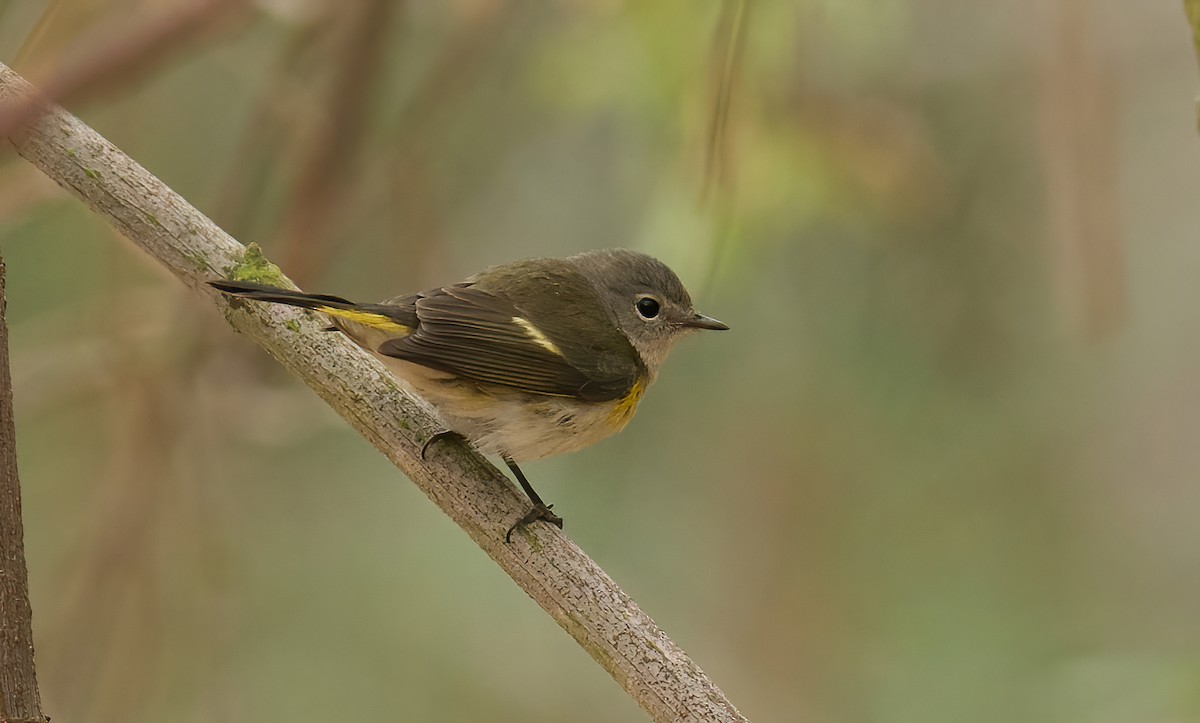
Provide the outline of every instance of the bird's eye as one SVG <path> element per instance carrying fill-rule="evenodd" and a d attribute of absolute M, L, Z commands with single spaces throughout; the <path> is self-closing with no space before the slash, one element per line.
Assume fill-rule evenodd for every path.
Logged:
<path fill-rule="evenodd" d="M 660 303 L 655 299 L 651 297 L 642 297 L 636 302 L 635 306 L 639 314 L 646 319 L 652 319 L 658 316 L 660 309 Z"/>

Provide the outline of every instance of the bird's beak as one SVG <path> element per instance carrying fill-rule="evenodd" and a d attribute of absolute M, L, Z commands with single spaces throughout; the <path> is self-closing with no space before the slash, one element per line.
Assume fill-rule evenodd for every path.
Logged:
<path fill-rule="evenodd" d="M 711 330 L 728 330 L 730 327 L 724 323 L 713 318 L 698 313 L 683 322 L 683 327 Z"/>

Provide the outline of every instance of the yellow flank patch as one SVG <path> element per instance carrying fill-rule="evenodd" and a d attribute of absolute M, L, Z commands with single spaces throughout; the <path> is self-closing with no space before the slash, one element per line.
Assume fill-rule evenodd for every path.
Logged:
<path fill-rule="evenodd" d="M 380 314 L 350 309 L 340 309 L 326 306 L 316 307 L 318 311 L 356 323 L 373 328 L 395 333 L 406 334 L 411 333 L 411 328 L 384 315 Z"/>
<path fill-rule="evenodd" d="M 608 422 L 619 429 L 624 427 L 634 415 L 641 397 L 645 393 L 646 385 L 644 379 L 639 378 L 634 384 L 627 395 L 617 401 L 608 417 Z"/>
<path fill-rule="evenodd" d="M 562 352 L 557 345 L 552 342 L 549 338 L 528 320 L 522 317 L 514 316 L 511 320 L 521 327 L 529 338 L 537 344 L 554 354 L 561 357 L 564 356 Z"/>

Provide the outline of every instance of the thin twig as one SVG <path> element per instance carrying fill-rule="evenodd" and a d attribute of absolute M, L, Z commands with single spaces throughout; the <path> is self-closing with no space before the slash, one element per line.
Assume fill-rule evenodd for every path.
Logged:
<path fill-rule="evenodd" d="M 427 460 L 420 459 L 421 444 L 440 429 L 423 402 L 405 393 L 383 366 L 341 336 L 319 333 L 324 323 L 306 312 L 272 306 L 231 303 L 203 283 L 253 261 L 245 248 L 151 174 L 78 119 L 59 108 L 50 108 L 44 117 L 10 137 L 19 153 L 87 204 L 189 286 L 221 308 L 227 320 L 305 382 L 398 467 L 454 521 L 657 721 L 742 721 L 746 720 L 706 675 L 602 569 L 557 529 L 541 523 L 522 529 L 511 545 L 504 542 L 504 530 L 526 511 L 527 503 L 508 479 L 472 450 L 452 441 L 435 443 Z M 34 89 L 14 72 L 0 64 L 0 108 L 27 102 Z"/>

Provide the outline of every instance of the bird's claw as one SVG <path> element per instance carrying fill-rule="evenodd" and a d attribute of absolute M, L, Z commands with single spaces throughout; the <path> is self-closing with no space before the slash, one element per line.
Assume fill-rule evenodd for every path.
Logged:
<path fill-rule="evenodd" d="M 536 521 L 540 520 L 545 521 L 556 526 L 561 530 L 563 527 L 563 519 L 559 516 L 552 512 L 553 505 L 534 504 L 534 505 L 527 514 L 511 526 L 507 531 L 505 537 L 506 543 L 511 543 L 511 534 L 517 529 Z"/>

